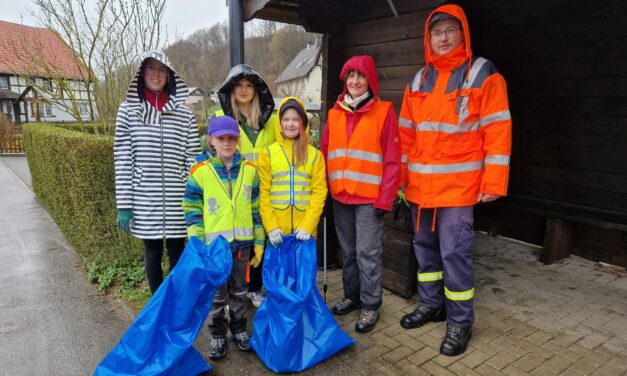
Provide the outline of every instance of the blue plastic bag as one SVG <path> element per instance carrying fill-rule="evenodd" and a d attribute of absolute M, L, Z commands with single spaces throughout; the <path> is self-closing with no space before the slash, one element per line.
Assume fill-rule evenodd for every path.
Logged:
<path fill-rule="evenodd" d="M 294 235 L 283 237 L 283 245 L 279 248 L 269 245 L 265 252 L 263 270 L 263 279 L 267 294 L 262 304 L 258 309 L 253 319 L 254 332 L 250 344 L 267 367 L 276 372 L 299 372 L 318 364 L 346 347 L 355 343 L 338 325 L 319 293 L 316 282 L 317 266 L 315 240 L 312 238 L 306 242 L 296 240 Z"/>
<path fill-rule="evenodd" d="M 195 375 L 212 369 L 193 346 L 209 311 L 217 288 L 227 282 L 232 268 L 232 255 L 228 241 L 219 235 L 208 247 L 199 238 L 191 238 L 177 264 L 140 313 L 116 346 L 101 362 L 95 370 L 94 375 Z"/>

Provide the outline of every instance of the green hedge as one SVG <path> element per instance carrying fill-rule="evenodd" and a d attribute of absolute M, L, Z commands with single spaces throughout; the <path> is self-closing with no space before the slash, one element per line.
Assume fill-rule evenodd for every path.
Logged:
<path fill-rule="evenodd" d="M 89 134 L 91 126 L 85 128 L 86 132 L 80 132 L 79 127 L 42 124 L 29 124 L 24 127 L 24 140 L 28 162 L 32 177 L 32 185 L 36 196 L 43 204 L 72 245 L 83 258 L 90 280 L 99 284 L 102 290 L 112 286 L 132 301 L 143 302 L 149 295 L 143 272 L 143 253 L 141 242 L 133 237 L 117 229 L 116 220 L 113 149 L 113 137 Z"/>

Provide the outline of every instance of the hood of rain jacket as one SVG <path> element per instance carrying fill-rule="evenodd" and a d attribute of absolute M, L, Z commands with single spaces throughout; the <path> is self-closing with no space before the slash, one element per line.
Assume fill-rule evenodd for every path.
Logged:
<path fill-rule="evenodd" d="M 152 58 L 167 66 L 169 70 L 169 78 L 166 87 L 169 99 L 162 111 L 169 111 L 179 106 L 183 106 L 188 97 L 188 86 L 174 69 L 164 52 L 160 51 L 149 51 L 142 54 L 140 58 L 140 65 L 136 71 L 127 91 L 126 100 L 131 107 L 138 108 L 144 99 L 144 91 L 145 85 L 143 77 L 142 69 L 147 59 Z"/>
<path fill-rule="evenodd" d="M 377 75 L 375 63 L 372 57 L 367 55 L 352 56 L 344 65 L 339 77 L 344 83 L 343 91 L 339 97 L 339 100 L 343 99 L 345 95 L 348 91 L 346 83 L 346 76 L 351 71 L 357 71 L 367 78 L 369 87 L 375 99 L 378 98 L 378 75 Z"/>
<path fill-rule="evenodd" d="M 444 5 L 437 8 L 431 13 L 425 23 L 424 30 L 424 36 L 430 36 L 429 25 L 434 15 L 438 13 L 446 13 L 456 18 L 461 24 L 464 39 L 458 47 L 444 55 L 438 56 L 434 54 L 431 44 L 431 39 L 428 37 L 423 38 L 425 57 L 425 61 L 427 66 L 424 70 L 425 74 L 428 70 L 428 65 L 435 65 L 443 68 L 448 67 L 447 71 L 455 68 L 465 61 L 470 63 L 472 55 L 470 34 L 468 22 L 465 14 L 462 8 L 456 5 Z"/>
<path fill-rule="evenodd" d="M 230 72 L 218 91 L 218 97 L 220 101 L 221 107 L 224 111 L 225 115 L 233 116 L 233 110 L 231 106 L 231 94 L 233 87 L 241 78 L 245 78 L 251 82 L 254 86 L 259 98 L 261 110 L 261 118 L 260 127 L 263 128 L 270 117 L 274 109 L 274 101 L 268 86 L 258 73 L 250 66 L 245 64 L 240 64 L 231 68 Z"/>

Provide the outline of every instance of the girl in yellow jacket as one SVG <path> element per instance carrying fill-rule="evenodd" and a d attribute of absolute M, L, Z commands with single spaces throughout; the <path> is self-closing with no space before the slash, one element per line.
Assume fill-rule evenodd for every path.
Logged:
<path fill-rule="evenodd" d="M 278 111 L 281 131 L 276 142 L 260 151 L 257 165 L 260 183 L 260 212 L 263 224 L 271 243 L 276 246 L 282 244 L 282 235 L 295 234 L 297 239 L 305 241 L 315 234 L 317 226 L 327 195 L 327 186 L 325 178 L 325 162 L 319 150 L 308 144 L 308 118 L 302 101 L 294 97 L 287 97 L 279 103 Z"/>

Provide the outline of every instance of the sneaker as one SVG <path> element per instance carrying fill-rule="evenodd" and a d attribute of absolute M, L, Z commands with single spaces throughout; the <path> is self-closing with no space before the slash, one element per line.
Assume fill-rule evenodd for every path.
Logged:
<path fill-rule="evenodd" d="M 238 333 L 233 335 L 233 339 L 237 344 L 238 348 L 242 351 L 249 351 L 250 349 L 249 342 L 250 338 L 247 332 L 245 330 L 244 332 Z"/>
<path fill-rule="evenodd" d="M 365 333 L 371 331 L 374 327 L 379 318 L 379 313 L 375 310 L 373 311 L 362 309 L 359 319 L 356 323 L 355 330 L 358 332 Z"/>
<path fill-rule="evenodd" d="M 251 301 L 254 307 L 257 308 L 261 305 L 264 299 L 264 298 L 263 294 L 259 291 L 255 291 L 257 292 L 251 292 L 247 293 L 247 296 Z"/>
<path fill-rule="evenodd" d="M 215 360 L 223 358 L 226 354 L 226 339 L 224 338 L 212 338 L 210 343 L 210 347 L 209 358 Z"/>

